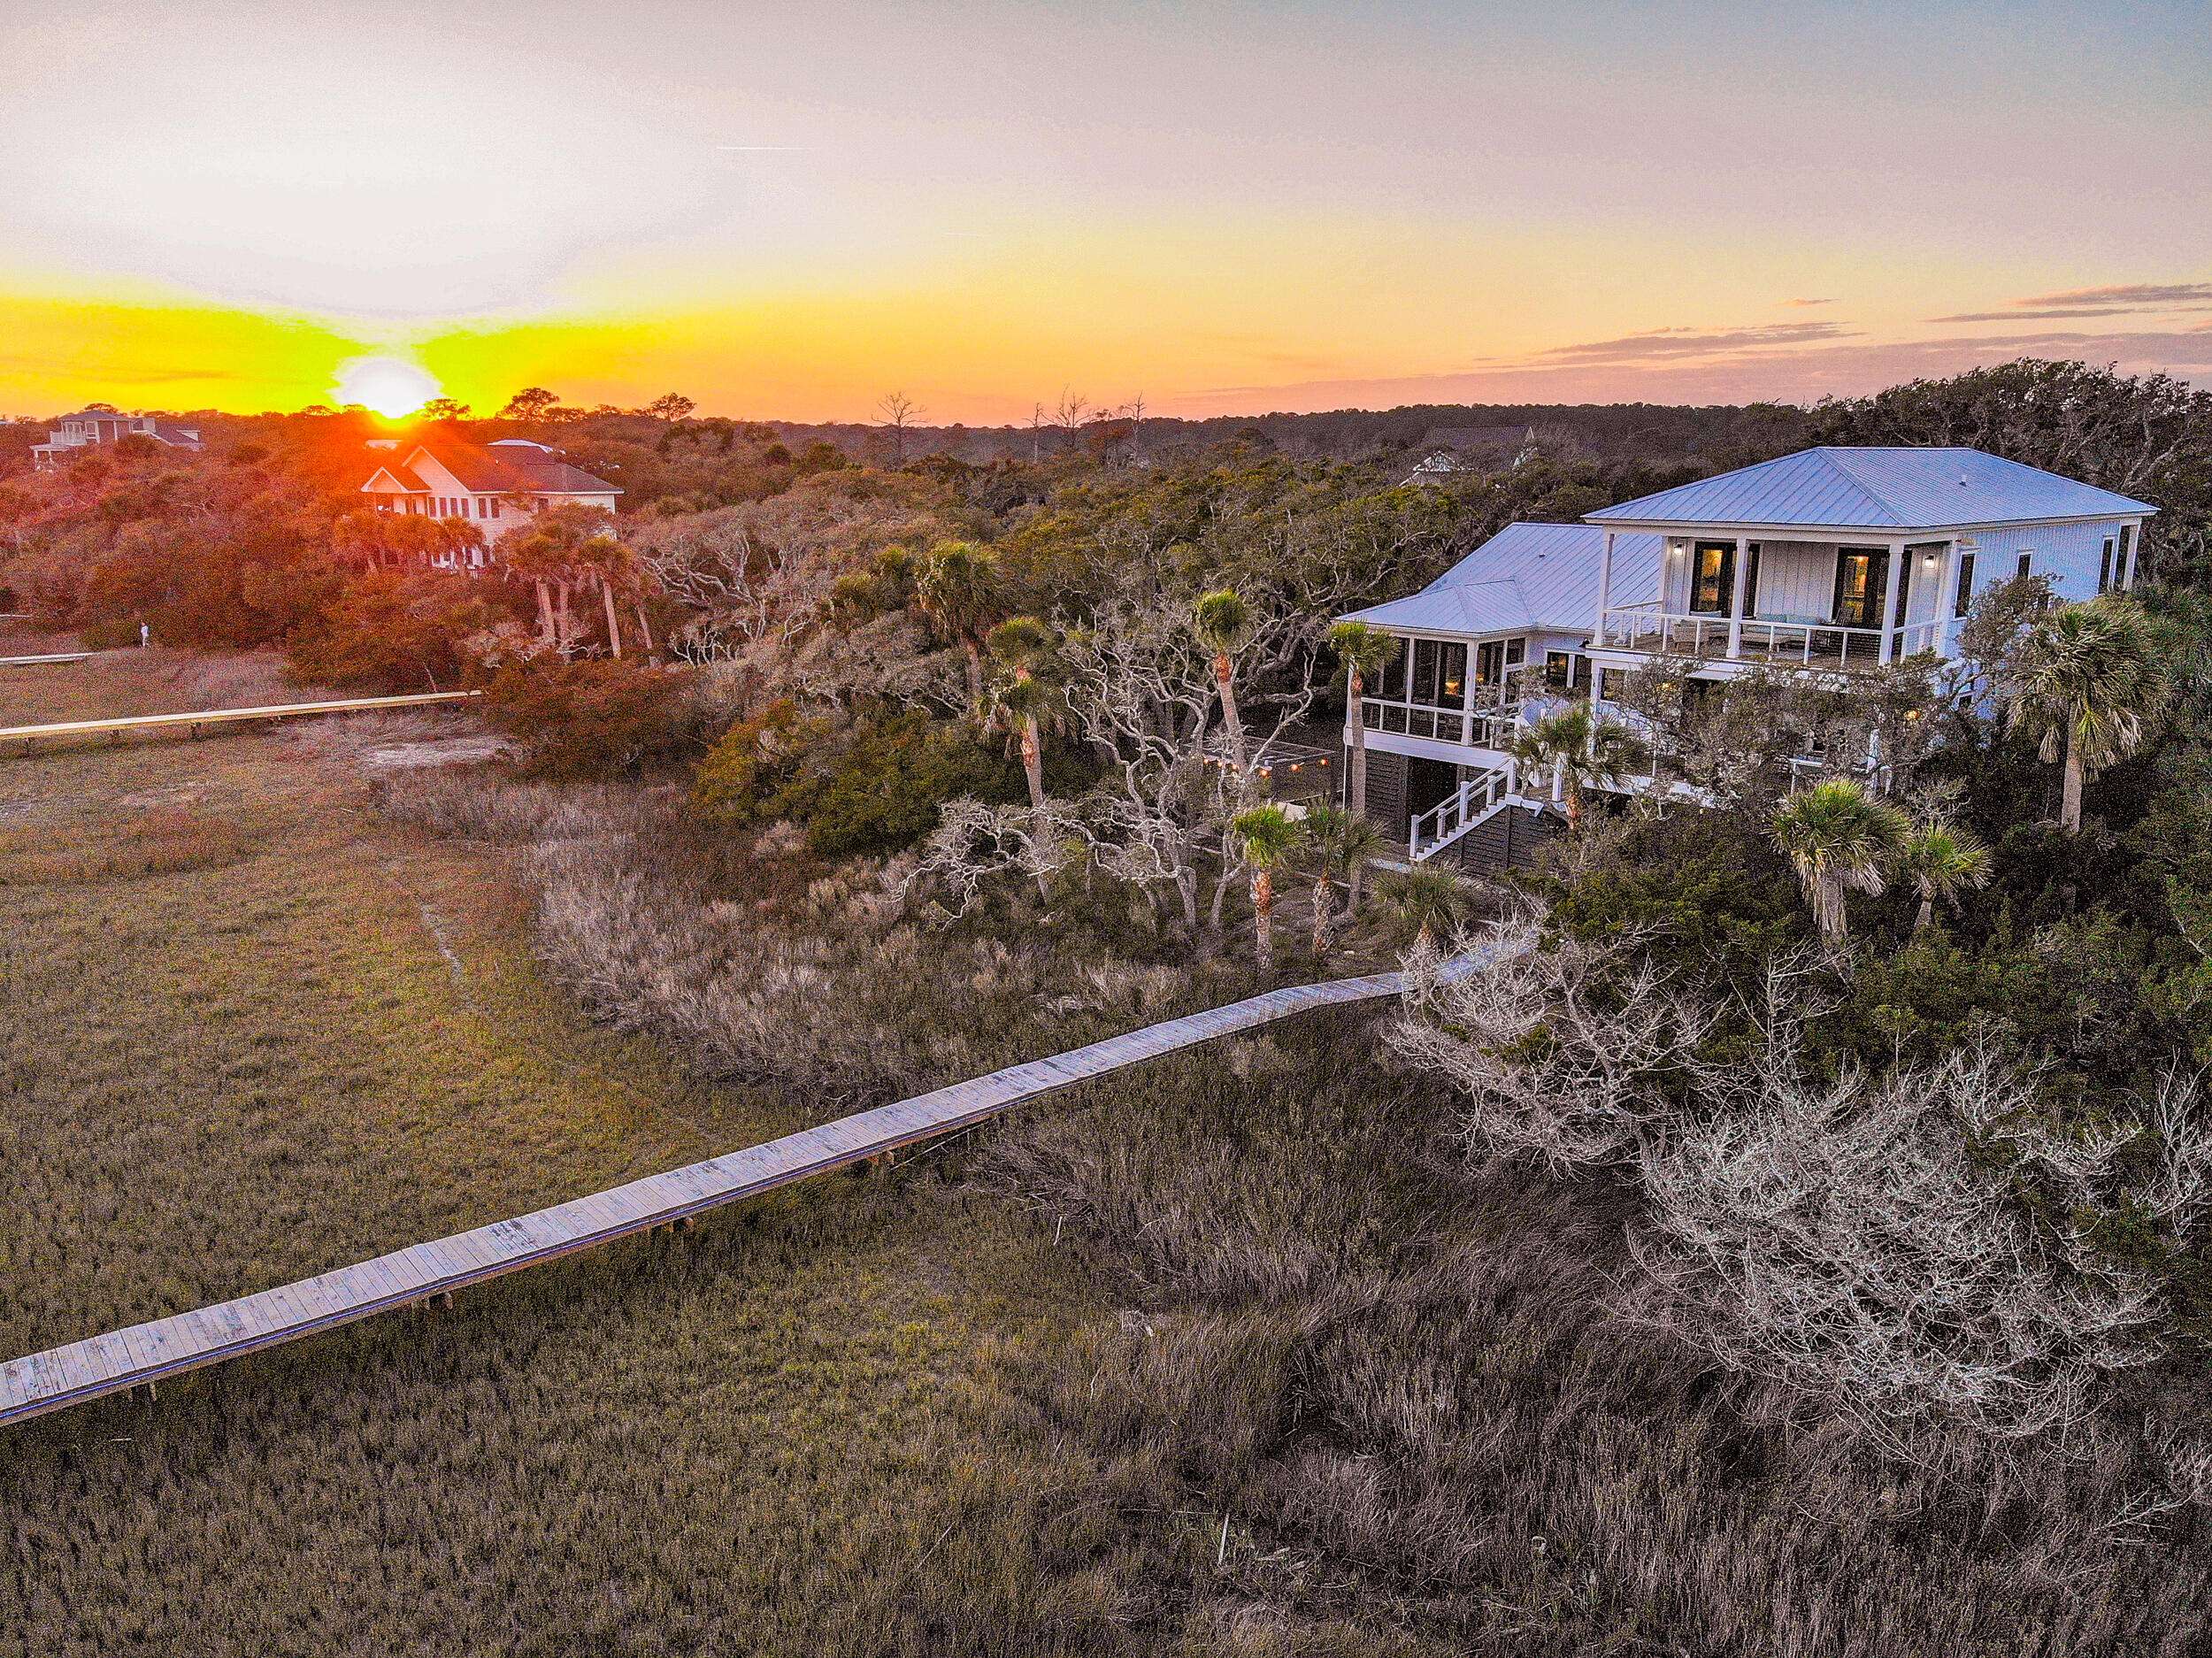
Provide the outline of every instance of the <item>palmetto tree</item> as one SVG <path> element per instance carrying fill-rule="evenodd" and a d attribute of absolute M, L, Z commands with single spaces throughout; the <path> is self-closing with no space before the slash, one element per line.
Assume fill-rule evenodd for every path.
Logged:
<path fill-rule="evenodd" d="M 1771 832 L 1776 843 L 1791 862 L 1806 893 L 1818 930 L 1831 953 L 1840 953 L 1848 937 L 1847 892 L 1878 894 L 1909 831 L 1909 821 L 1900 809 L 1874 798 L 1855 780 L 1834 778 L 1789 796 L 1775 811 Z"/>
<path fill-rule="evenodd" d="M 1909 883 L 1920 899 L 1913 930 L 1917 933 L 1932 924 L 1935 902 L 1939 899 L 1955 912 L 1962 893 L 1985 887 L 1991 879 L 1992 861 L 1988 848 L 1970 832 L 1942 821 L 1924 823 L 1911 833 L 1898 854 L 1895 871 L 1899 879 Z"/>
<path fill-rule="evenodd" d="M 927 556 L 916 585 L 916 602 L 941 633 L 961 648 L 965 657 L 971 714 L 979 721 L 985 713 L 983 641 L 1000 610 L 1000 584 L 995 557 L 989 549 L 972 541 L 949 541 L 938 543 Z"/>
<path fill-rule="evenodd" d="M 2081 831 L 2083 787 L 2096 772 L 2126 757 L 2139 748 L 2171 694 L 2171 682 L 2146 615 L 2135 602 L 2111 595 L 2044 616 L 2032 626 L 2003 677 L 2009 726 L 2039 734 L 2043 763 L 2064 762 L 2059 828 L 2070 836 Z"/>
<path fill-rule="evenodd" d="M 1380 832 L 1369 819 L 1356 812 L 1327 805 L 1310 807 L 1302 826 L 1316 860 L 1316 877 L 1313 888 L 1313 945 L 1317 956 L 1326 953 L 1334 917 L 1333 882 L 1339 878 L 1345 879 L 1348 896 L 1347 916 L 1357 916 L 1367 863 L 1386 844 Z"/>
<path fill-rule="evenodd" d="M 1556 796 L 1562 796 L 1571 834 L 1580 828 L 1586 787 L 1613 787 L 1647 761 L 1647 750 L 1623 725 L 1598 718 L 1586 702 L 1552 714 L 1513 735 L 1507 746 L 1525 773 L 1548 771 Z"/>
<path fill-rule="evenodd" d="M 990 653 L 1002 671 L 992 689 L 995 709 L 1018 735 L 1022 762 L 1033 807 L 1041 811 L 1045 804 L 1041 760 L 1043 722 L 1055 701 L 1048 677 L 1055 641 L 1050 630 L 1036 617 L 1013 617 L 994 627 L 986 638 Z"/>
<path fill-rule="evenodd" d="M 1211 653 L 1232 760 L 1240 774 L 1247 764 L 1247 742 L 1233 683 L 1234 656 L 1250 639 L 1255 619 L 1249 603 L 1231 589 L 1219 589 L 1202 595 L 1192 610 L 1194 632 L 1200 643 Z"/>
<path fill-rule="evenodd" d="M 1273 957 L 1271 917 L 1273 903 L 1273 871 L 1286 859 L 1302 841 L 1301 827 L 1278 805 L 1254 807 L 1237 815 L 1230 824 L 1232 836 L 1250 871 L 1256 960 L 1263 973 L 1271 970 Z"/>
<path fill-rule="evenodd" d="M 1363 700 L 1367 683 L 1379 675 L 1396 654 L 1400 642 L 1396 637 L 1356 620 L 1339 623 L 1329 632 L 1329 641 L 1345 671 L 1347 688 L 1347 725 L 1351 748 L 1350 773 L 1348 782 L 1348 802 L 1354 812 L 1364 815 L 1366 802 L 1366 753 Z"/>
<path fill-rule="evenodd" d="M 1470 919 L 1474 909 L 1474 894 L 1465 882 L 1442 870 L 1419 866 L 1390 877 L 1381 892 L 1388 910 L 1414 928 L 1418 944 L 1432 945 L 1440 933 L 1462 926 Z"/>

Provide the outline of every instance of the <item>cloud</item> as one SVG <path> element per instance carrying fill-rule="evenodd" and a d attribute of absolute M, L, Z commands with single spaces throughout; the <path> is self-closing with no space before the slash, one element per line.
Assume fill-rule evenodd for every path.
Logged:
<path fill-rule="evenodd" d="M 2015 307 L 2034 307 L 2070 304 L 2094 304 L 2103 306 L 2158 307 L 2196 302 L 2212 302 L 2212 280 L 2172 284 L 2128 284 L 2076 289 L 2034 296 L 2010 302 Z"/>
<path fill-rule="evenodd" d="M 2004 322 L 2069 319 L 2116 316 L 2151 311 L 2198 311 L 2212 308 L 2212 281 L 2167 284 L 2124 284 L 2069 290 L 2009 300 L 2001 310 L 1950 314 L 1928 319 L 1939 323 Z"/>
<path fill-rule="evenodd" d="M 1661 360 L 1724 357 L 1793 348 L 1855 336 L 1857 332 L 1839 322 L 1820 321 L 1761 325 L 1717 329 L 1677 326 L 1553 348 L 1517 359 L 1485 359 L 1486 366 L 1532 367 L 1569 363 L 1585 365 L 1635 365 Z"/>
<path fill-rule="evenodd" d="M 1873 342 L 1855 336 L 1809 339 L 1794 345 L 1775 342 L 1767 329 L 1717 331 L 1701 336 L 1709 342 L 1729 334 L 1758 336 L 1769 342 L 1763 349 L 1611 360 L 1585 356 L 1552 357 L 1419 376 L 1221 388 L 1163 401 L 1160 412 L 1184 415 L 1315 411 L 1431 403 L 1528 402 L 1720 403 L 1760 401 L 1811 402 L 1825 395 L 1863 395 L 1912 379 L 1939 377 L 2025 356 L 2116 365 L 2126 373 L 2164 372 L 2212 386 L 2212 324 L 2176 331 L 2111 333 L 2055 331 L 1950 336 L 1917 342 Z M 1647 346 L 1655 339 L 1689 340 L 1697 331 L 1670 330 L 1627 339 Z"/>
<path fill-rule="evenodd" d="M 1809 307 L 1830 304 L 1836 303 L 1833 297 L 1801 297 L 1787 300 L 1786 304 L 1794 307 Z"/>

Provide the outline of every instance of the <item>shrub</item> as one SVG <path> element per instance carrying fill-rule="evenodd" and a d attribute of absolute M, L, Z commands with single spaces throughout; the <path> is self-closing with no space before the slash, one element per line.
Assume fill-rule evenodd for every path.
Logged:
<path fill-rule="evenodd" d="M 534 777 L 571 779 L 632 776 L 679 764 L 696 755 L 703 742 L 697 713 L 687 695 L 691 670 L 637 664 L 625 659 L 598 659 L 567 663 L 527 662 L 502 669 L 490 682 L 488 701 L 494 718 L 523 743 L 525 771 Z"/>

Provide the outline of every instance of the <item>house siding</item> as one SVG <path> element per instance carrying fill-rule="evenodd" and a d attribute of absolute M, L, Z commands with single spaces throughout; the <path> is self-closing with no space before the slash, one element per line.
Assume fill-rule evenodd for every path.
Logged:
<path fill-rule="evenodd" d="M 2124 518 L 2104 521 L 1975 532 L 1977 593 L 2015 575 L 2020 552 L 2032 554 L 2032 573 L 2050 577 L 2057 597 L 2067 602 L 2084 601 L 2096 597 L 2103 543 L 2108 538 L 2118 542 Z M 2115 572 L 2114 586 L 2117 587 L 2122 572 Z"/>

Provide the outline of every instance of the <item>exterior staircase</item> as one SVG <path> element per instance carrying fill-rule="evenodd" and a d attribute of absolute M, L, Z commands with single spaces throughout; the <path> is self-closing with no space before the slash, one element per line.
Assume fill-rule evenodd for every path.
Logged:
<path fill-rule="evenodd" d="M 1408 851 L 1412 864 L 1423 864 L 1509 806 L 1536 804 L 1522 798 L 1517 792 L 1514 767 L 1496 767 L 1479 771 L 1435 808 L 1415 817 L 1410 824 Z"/>

